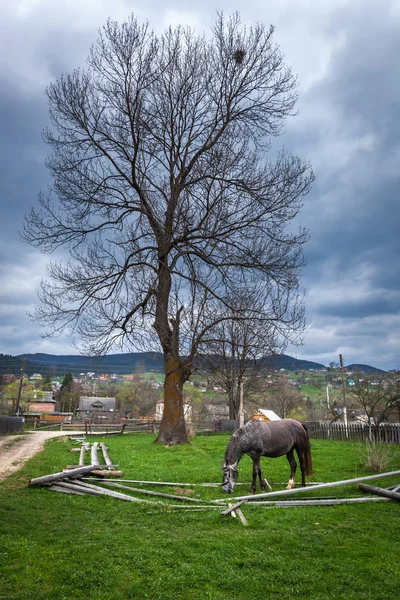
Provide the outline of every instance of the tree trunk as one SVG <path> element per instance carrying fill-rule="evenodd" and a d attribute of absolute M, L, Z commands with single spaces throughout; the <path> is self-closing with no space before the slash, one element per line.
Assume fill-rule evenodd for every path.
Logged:
<path fill-rule="evenodd" d="M 229 419 L 232 420 L 236 420 L 238 419 L 238 415 L 236 410 L 235 409 L 235 399 L 234 386 L 235 385 L 231 384 L 228 391 L 229 405 Z"/>
<path fill-rule="evenodd" d="M 186 428 L 184 417 L 183 398 L 183 385 L 186 379 L 187 367 L 183 362 L 175 358 L 169 353 L 164 356 L 165 373 L 164 392 L 164 408 L 158 436 L 155 441 L 169 444 L 170 445 L 188 443 Z"/>

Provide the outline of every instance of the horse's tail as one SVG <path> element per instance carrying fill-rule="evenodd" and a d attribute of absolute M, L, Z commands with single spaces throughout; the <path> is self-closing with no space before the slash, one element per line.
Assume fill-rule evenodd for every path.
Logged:
<path fill-rule="evenodd" d="M 305 461 L 306 475 L 310 476 L 311 475 L 313 474 L 312 459 L 311 449 L 309 436 L 308 431 L 306 425 L 302 423 L 302 425 L 305 431 L 306 437 L 305 435 L 305 440 L 304 455 Z"/>

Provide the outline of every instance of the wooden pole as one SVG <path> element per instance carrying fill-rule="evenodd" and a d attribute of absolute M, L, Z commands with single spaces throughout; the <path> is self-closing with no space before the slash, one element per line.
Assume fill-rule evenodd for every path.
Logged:
<path fill-rule="evenodd" d="M 64 493 L 76 495 L 85 495 L 85 492 L 78 491 L 76 490 L 68 489 L 58 484 L 59 485 L 55 484 L 48 486 L 48 489 L 59 492 Z"/>
<path fill-rule="evenodd" d="M 116 488 L 123 489 L 144 494 L 149 495 L 174 499 L 183 501 L 199 503 L 205 502 L 207 501 L 202 501 L 198 499 L 191 498 L 186 496 L 182 496 L 146 490 L 142 488 L 136 488 L 128 486 L 122 485 L 113 481 L 107 481 L 107 485 L 111 486 Z"/>
<path fill-rule="evenodd" d="M 86 451 L 88 451 L 90 447 L 90 443 L 86 443 L 88 442 L 81 444 L 80 453 L 79 465 L 84 467 L 85 461 L 85 455 Z"/>
<path fill-rule="evenodd" d="M 79 486 L 96 492 L 100 494 L 111 496 L 119 499 L 142 503 L 150 504 L 159 506 L 162 503 L 158 501 L 152 501 L 138 498 L 117 492 L 104 488 L 84 482 L 79 482 L 78 484 Z"/>
<path fill-rule="evenodd" d="M 197 486 L 204 487 L 219 487 L 223 484 L 219 483 L 185 483 L 165 482 L 155 481 L 133 480 L 120 480 L 120 483 L 131 483 L 140 484 L 155 485 L 177 487 L 182 487 L 186 486 L 191 487 Z M 238 483 L 235 485 L 250 485 L 250 482 L 246 483 Z M 108 482 L 107 478 L 102 478 L 101 481 Z M 95 481 L 92 477 L 90 481 Z"/>
<path fill-rule="evenodd" d="M 343 410 L 345 429 L 346 439 L 348 439 L 348 431 L 347 410 L 346 394 L 345 389 L 344 370 L 343 359 L 342 354 L 339 355 L 341 371 L 342 378 L 342 382 L 343 404 Z"/>
<path fill-rule="evenodd" d="M 284 490 L 259 494 L 256 497 L 257 499 L 268 498 L 274 496 L 290 495 L 295 494 L 341 486 L 375 479 L 379 478 L 392 476 L 400 474 L 400 470 L 356 478 L 345 480 L 315 485 L 288 490 Z M 240 496 L 235 498 L 238 504 L 234 505 L 235 509 L 242 504 L 250 500 L 254 500 L 256 496 L 252 495 L 248 495 L 246 496 Z M 217 499 L 216 502 L 226 502 L 226 499 Z M 220 514 L 227 514 L 230 509 L 229 509 Z"/>
<path fill-rule="evenodd" d="M 19 416 L 20 408 L 20 401 L 22 390 L 23 383 L 24 371 L 26 363 L 25 357 L 22 361 L 21 376 L 18 390 L 18 394 L 16 403 L 16 407 L 15 412 L 17 417 Z"/>
<path fill-rule="evenodd" d="M 239 517 L 241 521 L 244 526 L 248 526 L 248 522 L 245 517 L 240 508 L 238 508 L 237 507 L 236 512 Z"/>
<path fill-rule="evenodd" d="M 284 508 L 296 507 L 319 506 L 328 506 L 335 505 L 359 503 L 383 501 L 388 501 L 390 498 L 376 497 L 362 497 L 348 498 L 332 499 L 334 498 L 329 499 L 299 500 L 277 501 L 246 502 L 246 506 L 260 506 Z"/>
<path fill-rule="evenodd" d="M 399 501 L 400 501 L 400 493 L 397 492 L 392 490 L 376 487 L 360 483 L 358 487 L 362 490 L 368 492 L 381 496 Z"/>
<path fill-rule="evenodd" d="M 88 465 L 90 466 L 79 467 L 75 469 L 64 472 L 60 472 L 32 479 L 29 481 L 29 485 L 43 485 L 43 484 L 68 478 L 72 478 L 81 476 L 90 472 L 98 468 L 98 465 Z"/>
<path fill-rule="evenodd" d="M 102 442 L 100 443 L 100 447 L 101 449 L 103 454 L 104 460 L 109 469 L 109 470 L 113 470 L 115 468 L 112 466 L 112 462 L 109 457 L 108 450 L 108 449 L 104 442 Z"/>
<path fill-rule="evenodd" d="M 98 451 L 98 442 L 94 442 L 91 449 L 91 462 L 93 465 L 97 465 L 97 467 L 100 465 L 97 453 Z"/>
<path fill-rule="evenodd" d="M 244 415 L 243 396 L 243 382 L 241 381 L 239 385 L 239 427 L 243 427 L 244 425 Z"/>

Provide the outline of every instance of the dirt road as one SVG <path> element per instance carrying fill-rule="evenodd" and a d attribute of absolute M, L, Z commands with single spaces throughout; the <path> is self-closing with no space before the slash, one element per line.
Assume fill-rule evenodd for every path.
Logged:
<path fill-rule="evenodd" d="M 30 432 L 24 435 L 6 436 L 0 438 L 0 481 L 4 479 L 17 470 L 22 467 L 25 461 L 32 457 L 34 454 L 43 449 L 45 442 L 49 439 L 56 437 L 71 435 L 79 432 L 68 432 L 68 434 L 62 431 L 37 431 L 35 432 Z"/>

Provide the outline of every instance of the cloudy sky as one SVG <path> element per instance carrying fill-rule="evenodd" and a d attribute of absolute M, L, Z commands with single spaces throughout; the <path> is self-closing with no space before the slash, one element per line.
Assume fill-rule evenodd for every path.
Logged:
<path fill-rule="evenodd" d="M 290 355 L 329 364 L 342 353 L 346 364 L 354 362 L 365 363 L 386 369 L 400 368 L 400 212 L 399 208 L 400 164 L 400 0 L 291 0 L 195 2 L 148 0 L 144 3 L 125 0 L 0 0 L 2 18 L 0 26 L 0 200 L 0 352 L 16 355 L 26 352 L 44 352 L 54 354 L 76 353 L 66 338 L 42 339 L 42 329 L 26 315 L 37 303 L 37 289 L 49 258 L 20 241 L 19 235 L 25 214 L 36 201 L 38 192 L 46 188 L 49 178 L 44 163 L 48 149 L 42 141 L 41 132 L 47 124 L 47 104 L 44 91 L 48 83 L 77 66 L 83 66 L 90 46 L 108 17 L 123 22 L 132 11 L 159 33 L 169 24 L 191 25 L 199 32 L 210 31 L 218 9 L 228 13 L 239 10 L 244 23 L 258 21 L 276 26 L 275 39 L 299 81 L 299 115 L 287 122 L 281 144 L 312 163 L 317 178 L 312 191 L 306 198 L 300 221 L 309 229 L 310 237 L 305 253 L 308 263 L 302 277 L 308 325 L 304 346 L 287 350 Z"/>

